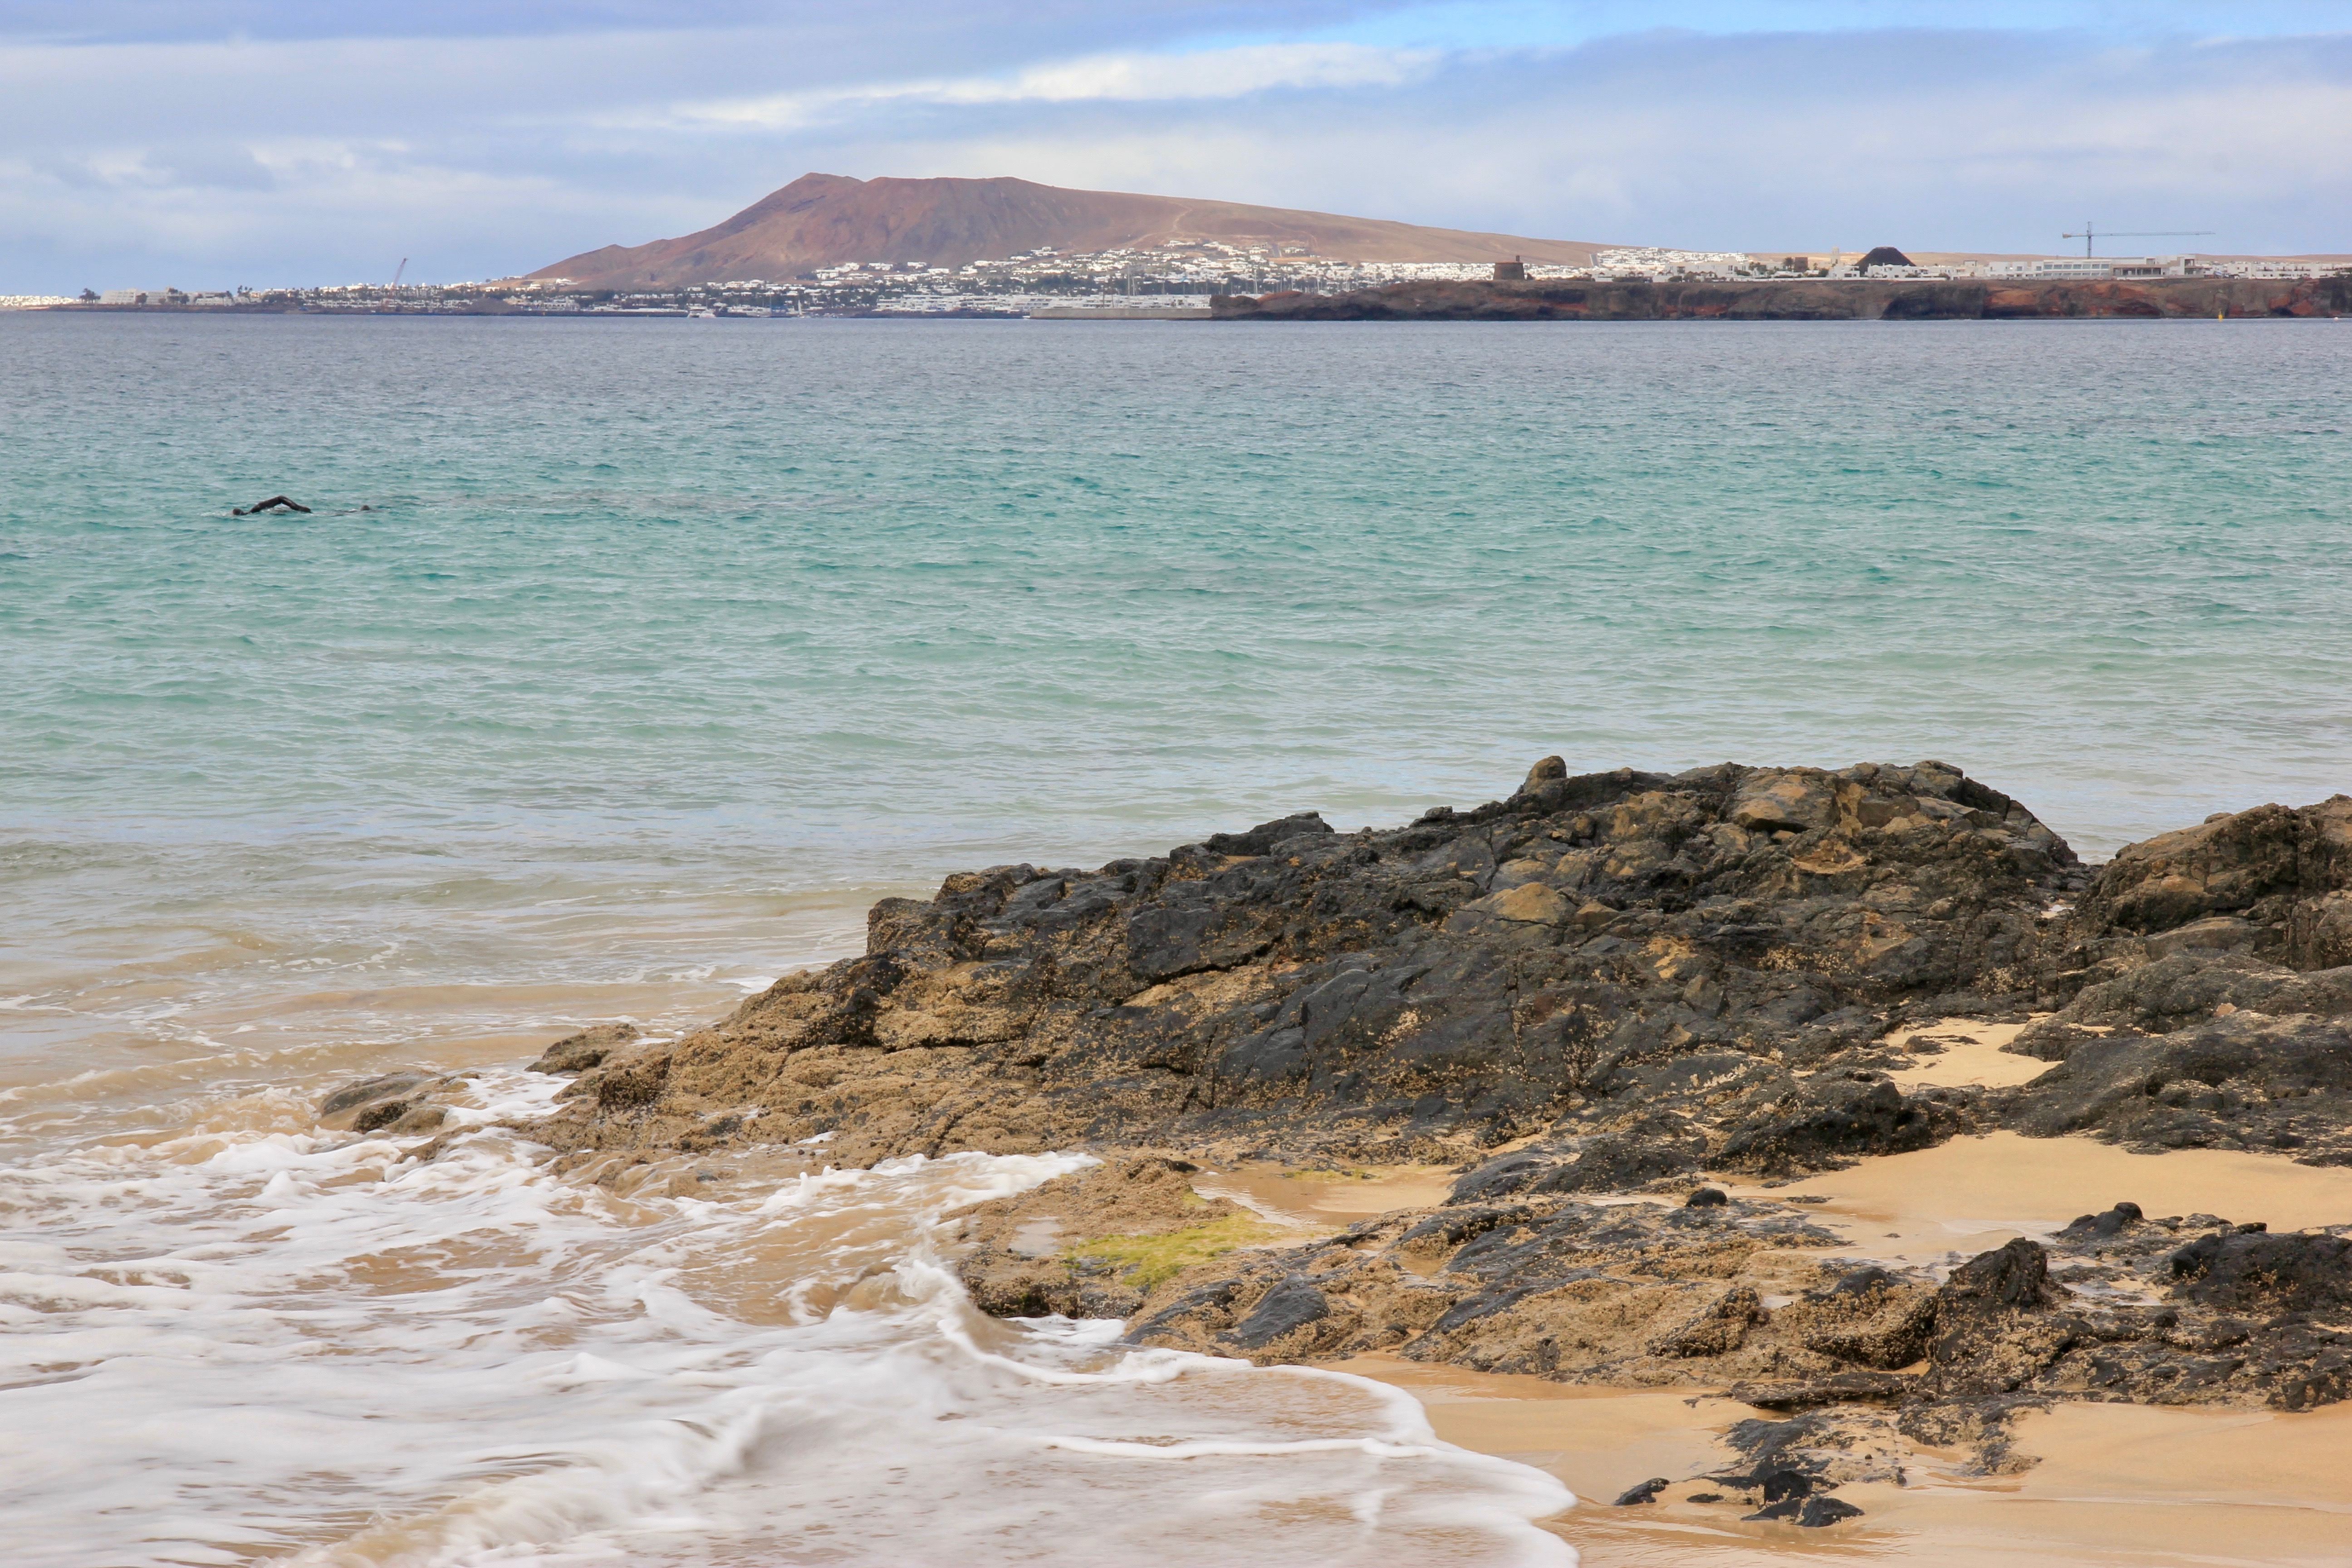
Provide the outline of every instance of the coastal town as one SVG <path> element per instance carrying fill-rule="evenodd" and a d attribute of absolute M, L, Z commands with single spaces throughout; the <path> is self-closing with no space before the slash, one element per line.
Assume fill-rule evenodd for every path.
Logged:
<path fill-rule="evenodd" d="M 1200 240 L 1082 253 L 1042 249 L 954 267 L 868 260 L 823 267 L 790 279 L 747 279 L 633 290 L 584 288 L 567 279 L 503 279 L 442 284 L 354 283 L 329 286 L 86 289 L 79 296 L 0 296 L 0 309 L 457 315 L 510 314 L 761 319 L 782 316 L 988 318 L 1093 312 L 1206 314 L 1213 297 L 1282 293 L 1338 295 L 1397 284 L 1516 279 L 1654 283 L 1926 279 L 2065 282 L 2194 278 L 2294 279 L 2352 273 L 2342 258 L 2268 258 L 1910 255 L 1888 246 L 1858 252 L 1741 253 L 1636 247 L 1597 247 L 1590 264 L 1359 261 L 1307 253 L 1299 248 Z"/>

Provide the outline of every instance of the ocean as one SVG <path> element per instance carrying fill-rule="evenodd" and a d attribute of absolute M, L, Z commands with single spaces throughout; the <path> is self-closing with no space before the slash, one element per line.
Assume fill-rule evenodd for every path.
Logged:
<path fill-rule="evenodd" d="M 341 319 L 0 314 L 0 1528 L 13 1564 L 1564 1563 L 1578 1517 L 1549 1476 L 1438 1444 L 1409 1398 L 1360 1379 L 1119 1351 L 1107 1324 L 981 1319 L 941 1264 L 934 1221 L 956 1204 L 1045 1181 L 1081 1156 L 949 1158 L 810 1178 L 742 1168 L 624 1191 L 566 1180 L 503 1132 L 421 1166 L 387 1141 L 319 1132 L 310 1108 L 336 1082 L 410 1064 L 475 1072 L 476 1121 L 519 1115 L 561 1087 L 522 1065 L 567 1029 L 625 1017 L 658 1035 L 715 1016 L 785 970 L 857 952 L 866 904 L 988 863 L 1097 864 L 1311 807 L 1342 828 L 1503 796 L 1546 753 L 1580 769 L 1942 759 L 2021 799 L 2088 857 L 2219 811 L 2352 788 L 2352 451 L 2341 406 L 2352 333 L 2342 322 L 1248 324 Z M 231 516 L 282 491 L 310 514 Z"/>

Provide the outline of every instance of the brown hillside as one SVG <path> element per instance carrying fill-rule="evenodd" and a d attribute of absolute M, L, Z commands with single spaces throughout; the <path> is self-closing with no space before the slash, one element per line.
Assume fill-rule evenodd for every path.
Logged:
<path fill-rule="evenodd" d="M 608 288 L 658 286 L 755 279 L 785 279 L 820 267 L 857 260 L 955 266 L 1043 248 L 1076 252 L 1150 247 L 1184 239 L 1298 247 L 1314 255 L 1347 260 L 1483 262 L 1513 258 L 1570 265 L 1590 264 L 1592 243 L 1543 240 L 1223 202 L 1063 189 L 1012 178 L 858 179 L 811 173 L 709 230 L 635 247 L 610 246 L 565 259 L 530 275 Z"/>

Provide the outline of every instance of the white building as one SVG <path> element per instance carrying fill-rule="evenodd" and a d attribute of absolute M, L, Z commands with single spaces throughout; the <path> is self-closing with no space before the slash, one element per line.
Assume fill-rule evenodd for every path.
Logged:
<path fill-rule="evenodd" d="M 1728 279 L 1745 275 L 1753 264 L 1745 253 L 1712 253 L 1659 247 L 1627 247 L 1600 249 L 1594 252 L 1594 268 L 1612 274 L 1640 273 L 1655 279 L 1694 275 Z"/>
<path fill-rule="evenodd" d="M 2346 269 L 2342 264 L 2326 264 L 2296 260 L 2242 260 L 2213 263 L 2210 268 L 2211 275 L 2268 280 L 2294 279 L 2328 276 Z"/>
<path fill-rule="evenodd" d="M 1985 275 L 1995 277 L 2020 277 L 2041 280 L 2081 280 L 2176 278 L 2203 275 L 2204 268 L 2192 257 L 2180 255 L 2167 257 L 2108 258 L 2047 257 L 2026 261 L 1988 263 Z"/>

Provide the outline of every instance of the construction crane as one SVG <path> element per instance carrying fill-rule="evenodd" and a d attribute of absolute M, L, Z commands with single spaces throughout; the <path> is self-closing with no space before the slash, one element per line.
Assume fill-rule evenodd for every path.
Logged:
<path fill-rule="evenodd" d="M 2217 231 L 2108 231 L 2107 237 L 2149 237 L 2210 236 Z M 2084 231 L 2069 231 L 2061 236 L 2065 238 L 2083 237 L 2085 241 L 2085 258 L 2093 257 L 2093 247 L 2097 235 L 2092 223 L 2086 220 Z"/>
<path fill-rule="evenodd" d="M 409 258 L 404 257 L 396 269 L 394 278 L 390 287 L 395 290 L 399 286 L 401 278 L 404 273 L 406 263 Z"/>

